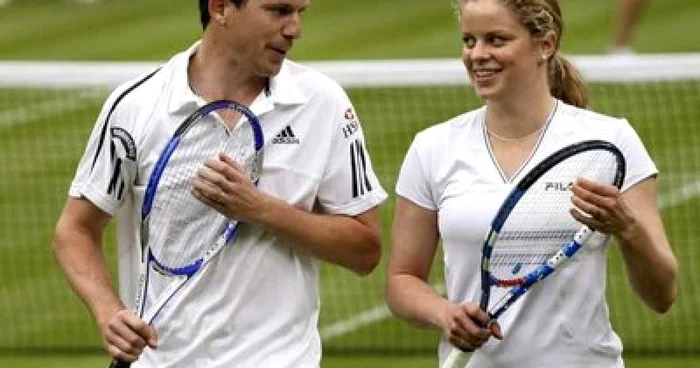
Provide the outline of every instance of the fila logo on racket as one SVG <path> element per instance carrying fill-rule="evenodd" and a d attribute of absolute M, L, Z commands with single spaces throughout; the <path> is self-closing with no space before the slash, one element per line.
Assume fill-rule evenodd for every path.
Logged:
<path fill-rule="evenodd" d="M 570 182 L 545 182 L 545 185 L 544 190 L 547 191 L 570 191 L 574 183 Z"/>
<path fill-rule="evenodd" d="M 296 137 L 293 131 L 288 124 L 284 129 L 273 138 L 272 143 L 275 144 L 299 144 L 300 140 Z"/>

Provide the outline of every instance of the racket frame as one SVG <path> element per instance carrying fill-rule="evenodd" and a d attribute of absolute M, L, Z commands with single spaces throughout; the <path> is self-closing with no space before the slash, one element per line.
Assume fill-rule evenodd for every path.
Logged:
<path fill-rule="evenodd" d="M 618 165 L 612 184 L 620 189 L 624 180 L 626 172 L 626 162 L 624 156 L 614 144 L 603 140 L 587 140 L 569 145 L 553 153 L 537 165 L 520 180 L 504 200 L 492 222 L 483 244 L 480 275 L 481 279 L 481 288 L 480 309 L 487 311 L 490 298 L 490 291 L 492 286 L 499 282 L 490 272 L 490 258 L 500 232 L 508 217 L 518 202 L 529 188 L 541 177 L 552 168 L 569 157 L 586 151 L 601 150 L 612 152 Z M 530 289 L 533 285 L 549 276 L 568 261 L 591 237 L 595 231 L 587 226 L 582 226 L 569 242 L 565 243 L 559 250 L 544 263 L 523 277 L 521 282 L 510 289 L 505 297 L 500 300 L 488 314 L 491 322 L 495 322 L 509 307 Z M 451 351 L 442 367 L 447 368 L 464 368 L 473 354 L 473 350 L 464 350 L 454 347 Z"/>
<path fill-rule="evenodd" d="M 260 122 L 253 112 L 246 106 L 231 100 L 216 100 L 201 106 L 181 123 L 171 137 L 158 159 L 149 178 L 142 205 L 140 234 L 142 251 L 139 276 L 134 306 L 136 315 L 150 325 L 158 314 L 186 283 L 206 265 L 235 235 L 240 223 L 236 221 L 229 221 L 222 233 L 213 244 L 204 252 L 203 256 L 190 264 L 182 267 L 172 268 L 160 263 L 156 258 L 149 245 L 149 227 L 151 210 L 156 196 L 159 182 L 171 157 L 181 142 L 186 133 L 202 118 L 218 110 L 227 109 L 234 110 L 242 114 L 246 119 L 251 128 L 253 133 L 255 153 L 253 159 L 253 168 L 251 172 L 251 179 L 256 186 L 262 171 L 264 136 Z M 153 303 L 153 307 L 144 315 L 145 301 L 151 269 L 155 269 L 157 272 L 166 274 L 174 279 Z M 132 364 L 115 359 L 110 363 L 110 368 L 129 368 Z"/>

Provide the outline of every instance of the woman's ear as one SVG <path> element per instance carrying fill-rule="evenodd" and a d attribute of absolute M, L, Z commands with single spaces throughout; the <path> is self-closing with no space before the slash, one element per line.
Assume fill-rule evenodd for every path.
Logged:
<path fill-rule="evenodd" d="M 547 60 L 553 56 L 557 50 L 557 34 L 552 30 L 548 30 L 545 34 L 539 41 L 541 51 L 543 60 Z"/>

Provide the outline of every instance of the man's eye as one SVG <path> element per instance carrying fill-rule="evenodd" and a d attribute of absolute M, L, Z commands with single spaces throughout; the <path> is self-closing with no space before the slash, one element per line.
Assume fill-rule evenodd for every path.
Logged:
<path fill-rule="evenodd" d="M 275 7 L 269 8 L 269 11 L 274 14 L 278 16 L 285 16 L 290 14 L 294 11 L 291 7 L 281 6 L 279 7 Z"/>

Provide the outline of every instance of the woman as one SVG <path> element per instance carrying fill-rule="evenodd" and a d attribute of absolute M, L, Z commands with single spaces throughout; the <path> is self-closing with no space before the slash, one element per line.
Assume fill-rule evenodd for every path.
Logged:
<path fill-rule="evenodd" d="M 608 237 L 603 237 L 596 248 L 579 253 L 568 266 L 577 275 L 575 289 L 557 286 L 571 281 L 555 276 L 545 281 L 550 295 L 540 295 L 536 286 L 487 330 L 488 315 L 478 307 L 480 250 L 491 219 L 510 189 L 530 168 L 559 148 L 581 140 L 600 139 L 612 142 L 621 149 L 627 160 L 627 173 L 623 189 L 582 180 L 572 185 L 572 215 L 576 220 L 618 240 L 632 288 L 651 309 L 663 314 L 675 301 L 677 264 L 664 230 L 657 205 L 656 168 L 629 122 L 587 111 L 587 90 L 580 74 L 558 53 L 563 27 L 561 10 L 556 0 L 460 0 L 458 4 L 463 43 L 462 59 L 475 90 L 485 106 L 419 132 L 406 155 L 396 187 L 398 196 L 392 234 L 386 296 L 393 313 L 409 322 L 442 330 L 439 359 L 443 362 L 452 345 L 464 349 L 477 349 L 471 360 L 470 367 L 622 367 L 621 342 L 609 325 L 605 295 L 605 271 Z M 426 282 L 439 242 L 443 242 L 447 299 L 442 297 Z"/>

